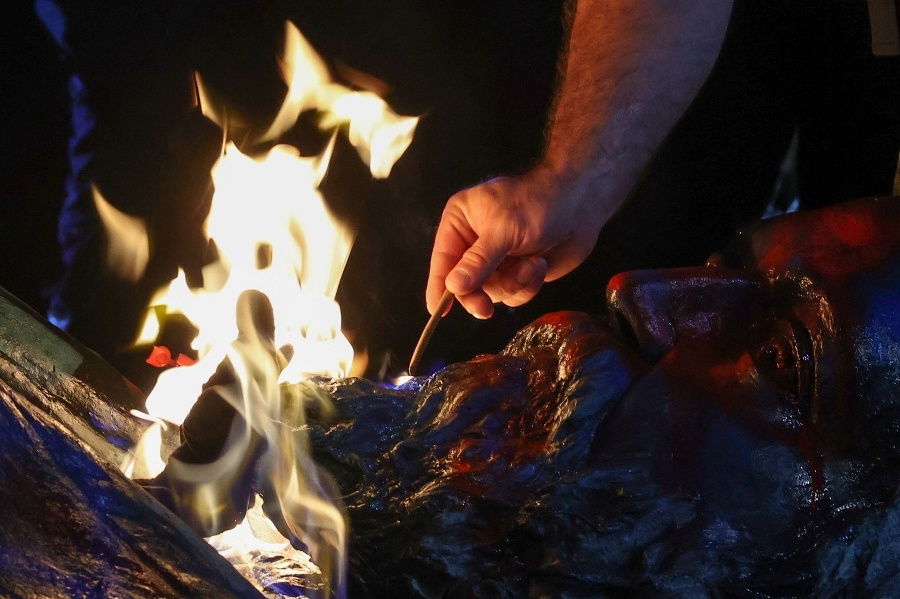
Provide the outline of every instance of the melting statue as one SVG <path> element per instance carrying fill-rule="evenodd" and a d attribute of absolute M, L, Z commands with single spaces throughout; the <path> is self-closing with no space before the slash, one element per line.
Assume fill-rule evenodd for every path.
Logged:
<path fill-rule="evenodd" d="M 622 273 L 608 283 L 608 314 L 551 313 L 520 331 L 501 354 L 478 357 L 392 389 L 359 379 L 317 380 L 335 398 L 336 416 L 314 420 L 310 431 L 315 459 L 338 483 L 350 522 L 349 596 L 356 597 L 846 596 L 900 593 L 900 498 L 900 309 L 900 200 L 864 200 L 761 222 L 740 232 L 729 248 L 702 267 Z M 25 422 L 37 432 L 20 436 L 22 448 L 54 434 L 113 436 L 126 446 L 137 436 L 120 410 L 78 409 L 65 422 L 91 422 L 94 426 L 49 424 L 55 404 L 48 393 L 40 418 L 6 417 L 34 403 L 5 393 L 3 431 Z M 42 480 L 109 469 L 107 441 L 93 440 L 94 453 L 74 441 L 67 458 L 45 459 L 32 474 Z M 0 525 L 4 537 L 0 556 L 9 564 L 27 526 Z M 110 474 L 102 505 L 139 488 Z M 163 517 L 149 497 L 138 502 L 148 523 Z M 56 493 L 58 506 L 93 493 L 84 485 L 71 493 Z M 8 480 L 16 456 L 4 451 L 2 473 Z M 62 528 L 55 534 L 74 538 L 84 532 Z M 1 583 L 0 592 L 17 594 L 22 588 Z M 48 564 L 62 560 L 45 544 Z M 104 551 L 98 544 L 87 543 L 84 552 Z M 205 421 L 196 412 L 185 423 Z M 187 440 L 201 431 L 183 430 Z"/>
<path fill-rule="evenodd" d="M 623 273 L 608 285 L 608 319 L 573 313 L 550 314 L 519 332 L 502 353 L 458 364 L 397 391 L 383 391 L 356 381 L 333 381 L 329 385 L 346 419 L 319 430 L 317 457 L 342 485 L 351 522 L 351 570 L 357 596 L 489 597 L 602 596 L 769 596 L 890 595 L 897 591 L 900 455 L 900 203 L 895 199 L 859 201 L 816 212 L 792 214 L 742 230 L 727 251 L 700 268 Z"/>

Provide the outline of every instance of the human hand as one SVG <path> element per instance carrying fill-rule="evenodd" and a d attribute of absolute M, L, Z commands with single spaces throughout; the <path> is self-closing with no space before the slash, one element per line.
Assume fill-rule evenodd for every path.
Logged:
<path fill-rule="evenodd" d="M 595 244 L 602 221 L 573 197 L 561 194 L 557 183 L 541 172 L 535 171 L 522 176 L 497 178 L 455 194 L 446 204 L 437 232 L 431 259 L 426 299 L 429 312 L 434 313 L 445 289 L 453 293 L 467 311 L 478 318 L 490 318 L 495 302 L 517 307 L 532 299 L 545 281 L 551 281 L 571 271 L 585 259 Z"/>

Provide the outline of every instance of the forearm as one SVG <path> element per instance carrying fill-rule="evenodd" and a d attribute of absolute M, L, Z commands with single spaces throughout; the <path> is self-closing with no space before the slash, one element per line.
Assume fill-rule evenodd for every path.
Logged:
<path fill-rule="evenodd" d="M 495 179 L 455 194 L 446 205 L 435 239 L 426 294 L 429 310 L 434 312 L 445 289 L 449 290 L 471 314 L 489 318 L 497 301 L 516 307 L 533 298 L 542 284 L 565 275 L 582 263 L 594 247 L 601 227 L 618 208 L 665 136 L 685 111 L 713 67 L 727 27 L 732 0 L 579 0 L 572 18 L 569 43 L 548 136 L 548 143 L 543 162 L 523 176 Z"/>
<path fill-rule="evenodd" d="M 569 45 L 564 60 L 544 161 L 539 169 L 550 176 L 562 195 L 579 205 L 590 204 L 591 216 L 605 222 L 620 205 L 658 146 L 689 105 L 711 70 L 722 43 L 731 9 L 731 0 L 579 0 L 572 8 Z"/>

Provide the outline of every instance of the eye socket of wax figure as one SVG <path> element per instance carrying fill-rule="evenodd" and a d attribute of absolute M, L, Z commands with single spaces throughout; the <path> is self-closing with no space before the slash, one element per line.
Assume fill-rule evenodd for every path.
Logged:
<path fill-rule="evenodd" d="M 670 476 L 690 494 L 713 480 L 707 469 L 740 464 L 740 460 L 719 459 L 716 466 L 696 462 L 706 439 L 719 438 L 719 452 L 750 455 L 740 447 L 764 438 L 789 447 L 798 458 L 793 465 L 796 488 L 786 491 L 815 512 L 833 511 L 856 497 L 880 502 L 896 488 L 896 475 L 889 481 L 889 462 L 896 465 L 900 398 L 900 198 L 863 199 L 823 210 L 797 213 L 757 224 L 740 232 L 723 257 L 702 267 L 625 273 L 613 277 L 606 292 L 613 319 L 644 358 L 656 363 L 653 370 L 625 400 L 626 407 L 654 394 L 668 398 L 672 423 L 666 442 L 673 442 Z M 856 492 L 832 484 L 842 477 Z"/>

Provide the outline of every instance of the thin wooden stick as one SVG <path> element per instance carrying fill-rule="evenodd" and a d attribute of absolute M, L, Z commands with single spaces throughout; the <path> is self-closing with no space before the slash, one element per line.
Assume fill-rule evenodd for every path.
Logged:
<path fill-rule="evenodd" d="M 441 320 L 445 311 L 449 308 L 454 299 L 454 295 L 446 289 L 435 311 L 428 321 L 413 352 L 408 371 L 411 376 L 415 376 L 418 364 L 437 326 Z"/>

